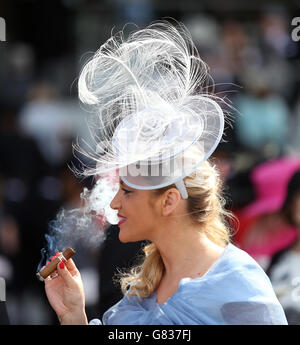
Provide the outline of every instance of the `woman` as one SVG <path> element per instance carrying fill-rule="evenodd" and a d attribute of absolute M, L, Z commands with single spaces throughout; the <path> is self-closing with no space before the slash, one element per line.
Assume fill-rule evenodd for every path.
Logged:
<path fill-rule="evenodd" d="M 300 242 L 299 238 L 300 220 L 300 170 L 297 170 L 291 177 L 287 186 L 286 196 L 281 209 L 281 213 L 287 224 L 294 227 L 297 233 L 296 239 L 289 245 L 275 253 L 272 258 L 269 266 L 266 272 L 270 278 L 271 281 L 278 298 L 283 307 L 289 324 L 300 324 L 299 288 L 300 265 Z"/>
<path fill-rule="evenodd" d="M 111 203 L 112 209 L 117 209 L 121 220 L 119 237 L 122 242 L 149 240 L 153 242 L 145 247 L 145 259 L 142 265 L 121 279 L 124 298 L 104 314 L 103 324 L 287 324 L 281 307 L 276 298 L 269 280 L 257 263 L 247 254 L 230 243 L 230 237 L 223 219 L 225 214 L 218 190 L 218 177 L 213 167 L 207 162 L 200 167 L 202 179 L 195 173 L 184 180 L 189 196 L 187 200 L 182 199 L 175 185 L 153 191 L 144 191 L 131 188 L 120 181 L 120 189 Z M 65 265 L 61 263 L 58 267 L 59 278 L 45 280 L 46 292 L 51 305 L 56 312 L 61 324 L 88 324 L 84 309 L 84 294 L 79 272 L 71 258 Z"/>
<path fill-rule="evenodd" d="M 220 182 L 216 169 L 207 161 L 221 140 L 224 126 L 223 113 L 215 97 L 210 97 L 205 91 L 204 81 L 208 78 L 207 67 L 198 55 L 189 35 L 182 26 L 178 28 L 165 22 L 158 22 L 134 33 L 126 41 L 122 36 L 108 40 L 85 66 L 79 78 L 79 98 L 85 103 L 95 106 L 100 121 L 101 139 L 97 144 L 96 169 L 89 170 L 88 174 L 101 174 L 117 169 L 120 177 L 120 188 L 109 206 L 118 212 L 120 232 L 119 239 L 123 242 L 147 240 L 152 242 L 144 248 L 145 256 L 143 263 L 121 278 L 121 285 L 124 295 L 123 299 L 104 314 L 103 324 L 286 324 L 285 316 L 266 275 L 253 259 L 230 243 L 230 238 L 219 188 Z M 62 262 L 58 267 L 58 278 L 45 280 L 46 293 L 62 324 L 88 324 L 84 309 L 84 296 L 80 275 L 73 261 L 69 260 L 65 266 Z"/>

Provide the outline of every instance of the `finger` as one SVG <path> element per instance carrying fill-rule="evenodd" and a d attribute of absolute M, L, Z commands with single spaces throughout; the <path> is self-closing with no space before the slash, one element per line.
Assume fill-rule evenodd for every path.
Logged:
<path fill-rule="evenodd" d="M 69 271 L 75 271 L 77 274 L 78 270 L 73 260 L 71 258 L 66 261 L 64 261 Z M 62 254 L 62 252 L 56 252 L 56 257 Z"/>
<path fill-rule="evenodd" d="M 67 287 L 71 288 L 75 286 L 76 284 L 74 279 L 72 275 L 68 269 L 63 261 L 57 265 L 57 269 L 59 276 L 61 276 L 67 286 Z"/>
<path fill-rule="evenodd" d="M 46 286 L 50 281 L 51 283 L 52 278 L 51 280 L 50 274 L 48 277 L 44 278 L 44 282 Z"/>
<path fill-rule="evenodd" d="M 74 272 L 77 273 L 79 272 L 73 260 L 71 258 L 69 259 L 65 262 L 65 264 L 68 270 L 74 273 Z"/>

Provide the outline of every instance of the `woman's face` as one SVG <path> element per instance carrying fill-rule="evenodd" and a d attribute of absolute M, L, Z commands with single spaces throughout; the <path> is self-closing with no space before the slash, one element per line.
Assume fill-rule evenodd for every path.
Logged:
<path fill-rule="evenodd" d="M 121 242 L 132 242 L 144 240 L 152 240 L 154 231 L 157 227 L 159 218 L 159 213 L 156 211 L 153 192 L 146 190 L 139 190 L 129 187 L 120 179 L 120 187 L 118 192 L 115 196 L 110 205 L 113 210 L 118 210 L 118 215 L 120 220 L 118 225 L 120 229 L 119 238 Z"/>

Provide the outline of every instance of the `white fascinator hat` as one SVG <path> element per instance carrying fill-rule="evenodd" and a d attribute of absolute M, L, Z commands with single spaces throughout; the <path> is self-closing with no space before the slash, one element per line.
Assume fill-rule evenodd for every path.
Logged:
<path fill-rule="evenodd" d="M 125 39 L 122 32 L 115 35 L 103 44 L 81 71 L 78 84 L 80 101 L 91 106 L 98 120 L 98 133 L 96 150 L 88 156 L 97 162 L 96 167 L 85 170 L 87 175 L 103 174 L 117 169 L 122 180 L 130 187 L 145 190 L 156 189 L 175 184 L 184 199 L 188 196 L 183 180 L 209 158 L 221 140 L 224 128 L 224 117 L 222 109 L 216 101 L 217 97 L 210 96 L 206 91 L 206 84 L 210 78 L 207 65 L 202 61 L 187 30 L 180 24 L 175 26 L 164 20 L 132 33 Z"/>

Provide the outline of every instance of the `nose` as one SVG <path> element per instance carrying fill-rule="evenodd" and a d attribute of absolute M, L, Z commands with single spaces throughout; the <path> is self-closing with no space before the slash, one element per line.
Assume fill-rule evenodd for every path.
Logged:
<path fill-rule="evenodd" d="M 121 209 L 120 208 L 120 200 L 119 196 L 120 188 L 117 193 L 113 199 L 110 204 L 110 207 L 115 210 Z"/>

